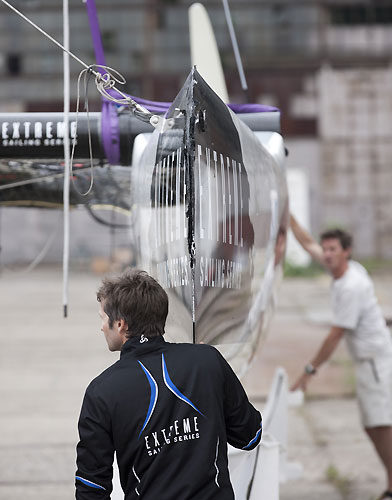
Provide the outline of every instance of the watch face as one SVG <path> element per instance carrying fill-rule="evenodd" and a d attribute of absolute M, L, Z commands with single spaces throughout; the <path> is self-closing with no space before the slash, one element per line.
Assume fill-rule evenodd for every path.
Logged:
<path fill-rule="evenodd" d="M 316 369 L 312 366 L 314 365 L 309 364 L 305 366 L 305 372 L 308 374 L 312 375 L 316 373 Z"/>

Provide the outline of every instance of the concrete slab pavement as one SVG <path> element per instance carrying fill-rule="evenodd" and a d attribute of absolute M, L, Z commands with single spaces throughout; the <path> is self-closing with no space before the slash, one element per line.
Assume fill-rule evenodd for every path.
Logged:
<path fill-rule="evenodd" d="M 0 300 L 1 316 L 0 339 L 0 396 L 2 403 L 0 409 L 0 498 L 4 500 L 66 500 L 74 497 L 75 447 L 77 440 L 76 424 L 85 387 L 93 377 L 114 361 L 115 357 L 107 351 L 99 330 L 98 311 L 94 294 L 99 280 L 94 276 L 83 273 L 72 273 L 69 287 L 70 305 L 68 319 L 62 318 L 61 269 L 39 269 L 30 274 L 4 273 L 0 276 Z"/>
<path fill-rule="evenodd" d="M 69 319 L 62 318 L 61 283 L 61 268 L 40 268 L 29 274 L 3 272 L 0 276 L 0 399 L 0 499 L 5 500 L 67 500 L 74 497 L 75 446 L 77 441 L 77 420 L 84 391 L 91 379 L 116 360 L 118 355 L 110 353 L 100 332 L 95 292 L 100 282 L 99 277 L 80 270 L 71 273 L 69 292 Z M 291 410 L 288 458 L 304 463 L 305 471 L 304 478 L 282 485 L 281 500 L 336 500 L 368 500 L 383 489 L 383 474 L 377 458 L 360 427 L 353 394 L 352 369 L 343 345 L 326 370 L 322 370 L 311 385 L 310 400 L 301 408 Z M 304 363 L 322 339 L 327 327 L 323 323 L 315 322 L 310 313 L 319 310 L 318 320 L 328 311 L 328 281 L 321 278 L 314 280 L 286 280 L 281 288 L 280 304 L 272 324 L 269 336 L 261 347 L 245 380 L 246 387 L 257 404 L 262 406 L 277 365 L 285 366 L 292 380 L 301 370 Z M 384 276 L 376 283 L 385 304 L 392 304 L 390 278 Z"/>

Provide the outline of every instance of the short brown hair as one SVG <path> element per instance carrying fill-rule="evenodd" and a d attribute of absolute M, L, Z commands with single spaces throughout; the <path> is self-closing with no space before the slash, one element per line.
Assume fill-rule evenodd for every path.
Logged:
<path fill-rule="evenodd" d="M 338 239 L 343 249 L 346 250 L 350 248 L 352 248 L 353 239 L 351 235 L 347 232 L 343 230 L 337 228 L 335 229 L 331 229 L 324 232 L 320 235 L 320 238 L 321 242 L 328 239 Z"/>
<path fill-rule="evenodd" d="M 103 308 L 109 319 L 109 323 L 110 329 L 115 321 L 123 319 L 128 324 L 128 337 L 134 336 L 138 336 L 143 334 L 147 337 L 151 337 L 164 334 L 164 329 L 168 311 L 168 298 L 166 292 L 155 279 L 148 275 L 145 271 L 137 270 L 127 270 L 121 275 L 115 278 L 110 278 L 104 279 L 102 284 L 97 293 L 97 300 L 103 303 Z"/>

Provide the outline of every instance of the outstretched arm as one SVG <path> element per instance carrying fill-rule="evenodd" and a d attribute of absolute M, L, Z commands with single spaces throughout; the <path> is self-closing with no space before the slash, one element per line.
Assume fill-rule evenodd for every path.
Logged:
<path fill-rule="evenodd" d="M 330 358 L 330 357 L 335 350 L 344 333 L 344 329 L 340 327 L 333 326 L 330 331 L 317 353 L 315 357 L 310 361 L 310 365 L 316 370 L 318 369 L 320 365 Z M 308 382 L 313 375 L 308 373 L 304 372 L 296 381 L 291 388 L 292 391 L 299 389 L 306 390 Z"/>
<path fill-rule="evenodd" d="M 315 260 L 323 265 L 324 265 L 324 260 L 323 253 L 321 245 L 317 243 L 314 239 L 298 222 L 292 214 L 290 216 L 290 226 L 293 233 L 295 237 L 300 244 L 311 256 Z"/>

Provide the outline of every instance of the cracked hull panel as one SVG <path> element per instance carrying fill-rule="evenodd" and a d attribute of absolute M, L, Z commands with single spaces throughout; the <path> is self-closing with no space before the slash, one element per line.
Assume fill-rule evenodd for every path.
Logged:
<path fill-rule="evenodd" d="M 154 132 L 139 165 L 133 166 L 132 193 L 135 236 L 139 254 L 139 266 L 158 278 L 170 297 L 170 309 L 167 336 L 177 341 L 202 342 L 219 345 L 228 358 L 237 358 L 246 364 L 252 355 L 258 340 L 267 322 L 284 253 L 288 215 L 287 190 L 284 169 L 259 141 L 253 132 L 230 111 L 194 69 L 191 73 L 166 116 L 167 120 Z"/>

